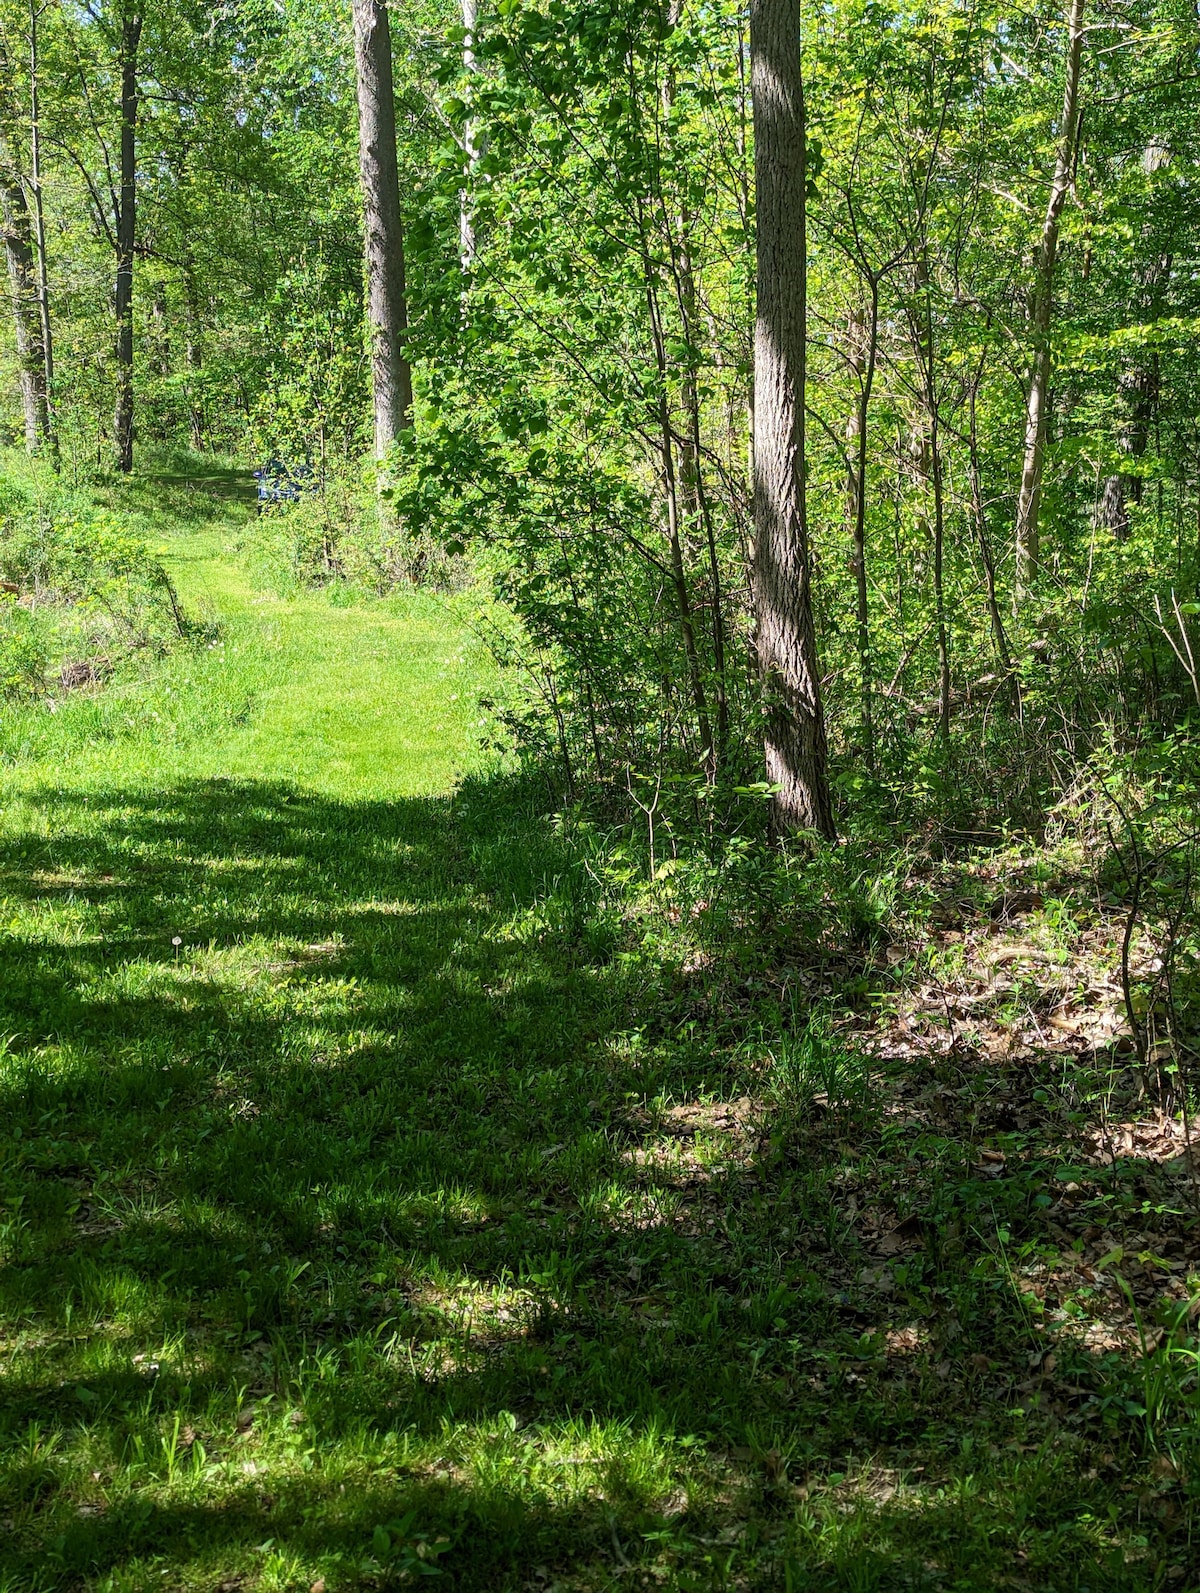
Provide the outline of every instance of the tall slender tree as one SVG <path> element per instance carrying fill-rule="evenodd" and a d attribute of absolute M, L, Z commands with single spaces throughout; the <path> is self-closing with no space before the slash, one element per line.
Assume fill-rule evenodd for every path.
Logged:
<path fill-rule="evenodd" d="M 757 305 L 755 338 L 754 547 L 753 572 L 757 659 L 766 698 L 765 757 L 768 777 L 778 788 L 773 799 L 773 826 L 776 834 L 805 829 L 832 839 L 835 829 L 827 771 L 826 736 L 813 615 L 806 507 L 805 407 L 807 284 L 807 187 L 806 120 L 800 48 L 801 26 L 800 0 L 752 0 L 750 13 L 757 228 Z"/>
<path fill-rule="evenodd" d="M 15 75 L 4 41 L 0 39 L 0 214 L 10 286 L 20 394 L 28 452 L 35 454 L 44 450 L 58 457 L 50 399 L 52 363 L 44 255 L 44 233 L 40 209 L 40 146 L 37 89 L 38 67 L 37 30 L 38 8 L 31 4 L 29 16 L 30 120 L 31 139 L 27 146 L 20 134 L 21 120 L 12 88 Z"/>
<path fill-rule="evenodd" d="M 376 457 L 383 459 L 404 428 L 411 424 L 412 384 L 406 345 L 408 324 L 402 215 L 400 205 L 389 13 L 385 0 L 353 0 L 361 179 L 364 204 L 368 315 L 371 343 Z"/>
<path fill-rule="evenodd" d="M 1015 531 L 1018 593 L 1032 579 L 1040 560 L 1040 509 L 1043 477 L 1049 382 L 1052 361 L 1051 328 L 1056 264 L 1061 214 L 1072 183 L 1075 165 L 1080 107 L 1079 91 L 1084 31 L 1084 0 L 1072 0 L 1068 20 L 1063 111 L 1059 129 L 1054 173 L 1039 245 L 1030 302 L 1030 314 L 1033 349 L 1026 413 L 1024 455 Z"/>
<path fill-rule="evenodd" d="M 474 163 L 479 158 L 478 127 L 469 109 L 463 125 L 462 141 L 464 164 L 463 186 L 460 192 L 460 260 L 464 273 L 469 273 L 474 267 L 477 245 L 473 203 L 470 189 Z M 477 68 L 476 43 L 478 24 L 478 0 L 461 0 L 463 31 L 463 67 L 468 81 Z"/>
<path fill-rule="evenodd" d="M 18 378 L 27 449 L 31 455 L 39 452 L 51 435 L 40 322 L 37 310 L 37 293 L 32 229 L 26 196 L 20 179 L 10 167 L 0 167 L 0 216 L 9 276 L 18 367 Z"/>
<path fill-rule="evenodd" d="M 114 423 L 117 468 L 124 473 L 132 470 L 134 441 L 134 324 L 133 313 L 134 263 L 137 226 L 136 141 L 139 104 L 138 61 L 143 24 L 142 12 L 129 0 L 125 0 L 121 8 L 119 41 L 120 107 L 119 191 L 116 219 L 116 267 L 115 294 L 117 390 Z"/>

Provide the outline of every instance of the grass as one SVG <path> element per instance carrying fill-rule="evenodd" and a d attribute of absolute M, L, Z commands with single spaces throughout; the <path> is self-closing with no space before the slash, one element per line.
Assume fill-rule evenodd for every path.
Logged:
<path fill-rule="evenodd" d="M 991 1121 L 1002 1070 L 975 1071 L 952 1052 L 880 1067 L 837 1024 L 768 1019 L 761 993 L 735 1023 L 718 975 L 690 972 L 669 936 L 624 913 L 594 855 L 546 819 L 519 779 L 490 770 L 474 746 L 475 697 L 488 672 L 454 610 L 424 596 L 339 607 L 320 593 L 285 603 L 255 588 L 228 550 L 245 512 L 225 475 L 198 486 L 181 470 L 167 484 L 135 483 L 187 602 L 220 620 L 220 640 L 58 708 L 14 711 L 4 729 L 0 851 L 0 1590 L 387 1589 L 433 1580 L 477 1590 L 750 1589 L 1196 1589 L 1194 1393 L 1186 1339 L 1168 1337 L 1156 1364 L 1118 1339 L 1105 1351 L 1048 1338 L 1034 1281 L 1083 1233 L 1076 1260 L 1120 1222 L 1189 1221 L 1176 1185 L 1074 1167 L 1068 1137 Z M 1025 1072 L 1024 1092 L 1066 1102 L 1062 1076 Z M 977 1163 L 984 1142 L 1008 1165 Z"/>

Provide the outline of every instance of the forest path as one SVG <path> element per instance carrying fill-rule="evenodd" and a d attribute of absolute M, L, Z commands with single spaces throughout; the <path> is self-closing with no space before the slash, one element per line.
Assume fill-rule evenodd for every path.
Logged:
<path fill-rule="evenodd" d="M 251 705 L 242 722 L 212 746 L 197 750 L 196 770 L 233 777 L 283 777 L 308 790 L 361 798 L 448 792 L 470 759 L 471 723 L 482 670 L 478 647 L 437 597 L 413 591 L 389 602 L 335 603 L 337 589 L 283 598 L 251 582 L 241 561 L 230 558 L 224 534 L 208 532 L 173 540 L 168 560 L 186 605 L 211 609 L 221 620 L 225 639 L 222 651 L 230 679 L 224 695 L 244 693 Z"/>
<path fill-rule="evenodd" d="M 581 1503 L 593 1518 L 586 1557 L 607 1566 L 610 1532 L 580 1492 L 579 1451 L 621 1477 L 622 1498 L 638 1499 L 662 1467 L 654 1445 L 628 1448 L 628 1422 L 648 1419 L 627 1379 L 623 1329 L 599 1355 L 585 1419 L 559 1372 L 544 1429 L 492 1483 L 496 1426 L 552 1379 L 544 1345 L 527 1331 L 538 1280 L 582 1264 L 566 1209 L 599 1198 L 621 1166 L 597 1119 L 595 1048 L 618 1012 L 613 972 L 580 953 L 563 849 L 505 779 L 456 784 L 472 764 L 471 717 L 488 669 L 449 606 L 419 592 L 340 606 L 326 593 L 280 599 L 247 575 L 244 510 L 187 513 L 186 486 L 157 520 L 151 486 L 144 507 L 187 607 L 220 623 L 213 641 L 23 716 L 0 772 L 0 1589 L 197 1589 L 391 1586 L 453 1544 L 455 1587 L 523 1588 L 525 1553 L 574 1558 Z M 614 1265 L 627 1274 L 641 1235 L 618 1236 Z M 496 1353 L 477 1356 L 470 1320 L 481 1312 Z M 584 1249 L 609 1245 L 604 1220 Z"/>

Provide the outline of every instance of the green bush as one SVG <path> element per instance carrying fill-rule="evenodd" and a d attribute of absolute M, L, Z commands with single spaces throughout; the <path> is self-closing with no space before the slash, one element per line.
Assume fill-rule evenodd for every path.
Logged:
<path fill-rule="evenodd" d="M 26 639 L 6 641 L 6 657 L 28 661 L 5 672 L 15 679 L 43 678 L 49 663 L 88 664 L 101 677 L 134 652 L 164 653 L 195 630 L 181 611 L 167 572 L 129 516 L 99 505 L 50 476 L 0 476 L 0 581 L 12 586 L 37 612 Z M 33 635 L 40 637 L 41 670 L 33 668 Z M 15 637 L 25 622 L 14 619 L 9 629 Z"/>
<path fill-rule="evenodd" d="M 50 654 L 48 630 L 40 616 L 24 608 L 13 595 L 8 593 L 0 595 L 0 697 L 16 700 L 36 695 L 43 690 Z"/>

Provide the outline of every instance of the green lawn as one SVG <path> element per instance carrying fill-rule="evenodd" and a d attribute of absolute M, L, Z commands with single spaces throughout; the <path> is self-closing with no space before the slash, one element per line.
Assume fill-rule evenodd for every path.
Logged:
<path fill-rule="evenodd" d="M 1165 1472 L 1122 1473 L 1135 1416 L 1101 1429 L 1051 1419 L 1007 1377 L 984 1390 L 983 1364 L 1031 1365 L 1029 1327 L 1001 1270 L 931 1241 L 873 1311 L 855 1292 L 847 1195 L 894 1138 L 852 1114 L 800 1153 L 776 1137 L 737 1057 L 692 1022 L 676 969 L 607 908 L 586 861 L 474 747 L 485 661 L 452 607 L 425 595 L 338 607 L 322 594 L 285 603 L 252 586 L 228 546 L 244 511 L 232 495 L 202 518 L 164 517 L 161 528 L 184 601 L 220 618 L 220 641 L 58 707 L 9 715 L 0 797 L 0 1590 L 400 1588 L 434 1575 L 462 1590 L 1115 1588 L 1195 1588 L 1189 1521 L 1159 1509 Z M 968 1227 L 992 1200 L 1028 1207 L 1035 1184 L 965 1207 Z M 955 1340 L 925 1332 L 951 1309 Z"/>

